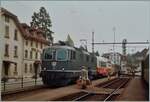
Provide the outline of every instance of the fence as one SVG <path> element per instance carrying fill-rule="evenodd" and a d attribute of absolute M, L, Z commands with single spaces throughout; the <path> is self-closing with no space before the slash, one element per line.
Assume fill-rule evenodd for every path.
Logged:
<path fill-rule="evenodd" d="M 22 78 L 3 78 L 3 80 L 1 82 L 1 92 L 5 92 L 10 91 L 20 90 L 28 87 L 35 86 L 43 85 L 42 80 L 41 78 L 26 78 L 20 77 Z"/>

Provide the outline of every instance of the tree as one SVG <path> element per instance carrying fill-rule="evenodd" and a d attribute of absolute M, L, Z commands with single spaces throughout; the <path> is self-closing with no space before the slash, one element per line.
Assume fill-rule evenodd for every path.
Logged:
<path fill-rule="evenodd" d="M 44 32 L 43 35 L 46 39 L 47 37 L 52 43 L 53 41 L 53 39 L 52 34 L 55 33 L 51 31 L 50 28 L 52 27 L 51 20 L 49 15 L 44 7 L 41 7 L 38 13 L 34 12 L 32 17 L 32 21 L 30 23 L 32 28 L 33 26 L 35 29 L 39 29 L 43 31 Z"/>
<path fill-rule="evenodd" d="M 127 69 L 132 73 L 133 77 L 138 66 L 138 61 L 135 57 L 135 56 L 128 54 L 127 57 L 127 64 L 130 68 L 131 69 Z"/>
<path fill-rule="evenodd" d="M 96 56 L 100 56 L 98 51 L 96 51 L 95 54 Z"/>

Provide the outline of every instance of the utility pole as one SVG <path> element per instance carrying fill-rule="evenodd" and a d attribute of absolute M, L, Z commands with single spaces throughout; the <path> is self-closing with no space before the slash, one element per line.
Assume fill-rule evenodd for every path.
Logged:
<path fill-rule="evenodd" d="M 92 33 L 92 52 L 94 55 L 94 30 Z"/>
<path fill-rule="evenodd" d="M 127 39 L 123 39 L 122 44 L 122 52 L 123 56 L 126 56 L 126 49 Z"/>
<path fill-rule="evenodd" d="M 113 52 L 114 54 L 113 53 L 114 65 L 115 63 L 115 33 L 116 29 L 117 28 L 113 27 L 114 35 L 114 41 L 113 48 Z"/>

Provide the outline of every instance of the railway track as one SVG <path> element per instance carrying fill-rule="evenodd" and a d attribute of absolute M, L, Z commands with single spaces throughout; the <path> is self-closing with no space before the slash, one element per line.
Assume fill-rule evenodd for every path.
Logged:
<path fill-rule="evenodd" d="M 104 84 L 98 85 L 96 86 L 99 88 L 111 89 L 111 91 L 107 93 L 98 93 L 87 91 L 81 91 L 81 92 L 70 95 L 57 99 L 55 100 L 58 101 L 108 101 L 113 100 L 119 95 L 118 92 L 121 88 L 124 88 L 126 84 L 127 84 L 130 79 L 128 78 L 118 78 L 111 81 L 107 81 L 109 82 Z"/>
<path fill-rule="evenodd" d="M 60 87 L 55 87 L 49 88 L 51 87 L 46 87 L 29 91 L 24 91 L 11 94 L 8 94 L 2 95 L 2 100 L 5 101 L 51 101 L 56 99 L 56 101 L 64 101 L 62 100 L 66 101 L 69 100 L 67 101 L 78 100 L 93 100 L 96 98 L 94 97 L 99 96 L 101 95 L 100 99 L 95 99 L 97 100 L 103 100 L 102 98 L 107 96 L 109 94 L 97 94 L 93 92 L 89 91 L 84 91 L 77 88 L 76 85 L 68 85 L 70 86 Z M 119 79 L 112 79 L 108 81 L 107 82 L 106 84 L 106 81 L 102 82 L 98 87 L 99 88 L 101 88 L 105 86 L 106 87 L 105 85 L 109 82 L 110 83 L 114 83 L 118 81 L 115 81 Z M 65 96 L 67 96 L 67 99 L 66 97 L 63 99 L 60 97 L 64 97 Z M 95 86 L 96 85 L 98 84 L 96 80 L 95 82 L 96 82 Z M 59 98 L 61 98 L 61 99 L 57 99 Z M 58 94 L 53 94 L 56 93 Z M 113 96 L 115 96 L 114 94 Z M 92 99 L 93 97 L 94 99 Z M 65 91 L 66 90 L 68 91 Z"/>

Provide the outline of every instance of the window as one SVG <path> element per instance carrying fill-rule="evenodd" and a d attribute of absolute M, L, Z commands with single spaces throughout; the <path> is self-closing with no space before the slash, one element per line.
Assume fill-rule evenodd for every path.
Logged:
<path fill-rule="evenodd" d="M 76 59 L 76 53 L 77 52 L 73 51 L 73 59 Z"/>
<path fill-rule="evenodd" d="M 7 16 L 5 16 L 5 22 L 8 22 L 9 24 L 9 17 Z"/>
<path fill-rule="evenodd" d="M 75 51 L 71 51 L 71 59 L 76 59 L 76 55 Z"/>
<path fill-rule="evenodd" d="M 41 49 L 43 49 L 43 44 L 41 42 Z"/>
<path fill-rule="evenodd" d="M 40 60 L 42 57 L 42 53 L 40 53 Z"/>
<path fill-rule="evenodd" d="M 18 47 L 16 46 L 14 46 L 14 57 L 18 57 Z"/>
<path fill-rule="evenodd" d="M 31 41 L 31 48 L 33 45 L 33 41 Z"/>
<path fill-rule="evenodd" d="M 28 40 L 24 41 L 26 42 L 26 47 L 28 44 Z"/>
<path fill-rule="evenodd" d="M 106 62 L 101 61 L 103 62 L 101 62 L 101 67 L 106 67 Z"/>
<path fill-rule="evenodd" d="M 59 49 L 58 51 L 57 49 L 57 60 L 62 60 L 60 61 L 65 60 L 66 60 L 67 56 L 67 51 L 63 49 Z"/>
<path fill-rule="evenodd" d="M 84 58 L 83 54 L 80 54 L 80 58 L 82 62 L 84 59 Z"/>
<path fill-rule="evenodd" d="M 15 63 L 14 72 L 15 76 L 16 75 L 18 74 L 17 69 L 17 63 Z"/>
<path fill-rule="evenodd" d="M 14 35 L 14 40 L 18 40 L 18 33 L 16 32 L 18 32 L 15 28 Z"/>
<path fill-rule="evenodd" d="M 73 59 L 73 51 L 71 49 L 71 58 L 69 59 Z"/>
<path fill-rule="evenodd" d="M 9 26 L 5 26 L 5 38 L 9 38 Z"/>
<path fill-rule="evenodd" d="M 98 61 L 98 66 L 101 67 L 101 63 L 102 62 Z"/>
<path fill-rule="evenodd" d="M 89 56 L 87 54 L 86 59 L 87 63 L 89 60 Z"/>
<path fill-rule="evenodd" d="M 33 71 L 32 64 L 30 64 L 30 73 L 34 72 Z"/>
<path fill-rule="evenodd" d="M 91 60 L 91 62 L 94 62 L 94 57 L 92 57 Z"/>
<path fill-rule="evenodd" d="M 29 51 L 25 50 L 25 58 L 28 58 L 28 52 Z"/>
<path fill-rule="evenodd" d="M 50 49 L 48 49 L 44 51 L 45 57 L 45 59 L 55 59 L 56 54 L 56 50 L 52 49 L 54 50 Z"/>
<path fill-rule="evenodd" d="M 38 59 L 38 52 L 36 52 L 35 55 L 35 59 Z"/>
<path fill-rule="evenodd" d="M 7 43 L 5 46 L 5 55 L 3 55 L 9 57 L 9 45 Z"/>
<path fill-rule="evenodd" d="M 38 48 L 38 42 L 36 42 L 36 48 Z"/>
<path fill-rule="evenodd" d="M 24 70 L 26 74 L 27 72 L 27 64 L 25 62 L 25 70 Z"/>
<path fill-rule="evenodd" d="M 30 58 L 32 59 L 33 54 L 31 50 L 30 53 Z"/>

